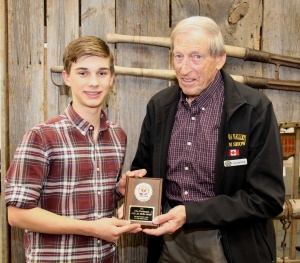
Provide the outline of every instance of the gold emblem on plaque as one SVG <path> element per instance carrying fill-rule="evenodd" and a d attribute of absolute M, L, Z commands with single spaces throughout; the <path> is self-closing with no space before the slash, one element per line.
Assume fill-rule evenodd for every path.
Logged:
<path fill-rule="evenodd" d="M 147 183 L 139 183 L 135 188 L 134 193 L 136 198 L 141 202 L 145 202 L 149 201 L 153 193 L 153 191 L 151 185 Z"/>

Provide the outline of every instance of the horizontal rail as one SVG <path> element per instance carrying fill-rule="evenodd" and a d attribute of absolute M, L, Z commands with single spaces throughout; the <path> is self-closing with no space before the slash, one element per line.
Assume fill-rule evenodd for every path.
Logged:
<path fill-rule="evenodd" d="M 266 89 L 270 89 L 290 91 L 295 91 L 300 92 L 300 81 L 293 81 L 272 79 L 255 77 L 247 76 L 231 75 L 233 79 L 239 82 L 250 86 L 254 88 Z M 176 75 L 174 70 L 155 69 L 151 69 L 135 68 L 115 66 L 115 70 L 116 74 L 123 75 L 128 75 L 141 77 L 145 77 L 167 79 L 171 80 L 176 79 Z M 51 72 L 56 73 L 60 73 L 64 70 L 62 66 L 51 67 Z"/>
<path fill-rule="evenodd" d="M 233 46 L 229 45 L 225 45 L 225 49 L 228 56 L 237 58 L 241 58 L 245 60 L 261 62 L 300 69 L 300 58 L 281 55 L 253 49 Z M 127 35 L 117 34 L 111 33 L 107 33 L 106 38 L 107 43 L 132 43 L 159 46 L 171 48 L 171 39 L 166 37 L 141 36 Z"/>

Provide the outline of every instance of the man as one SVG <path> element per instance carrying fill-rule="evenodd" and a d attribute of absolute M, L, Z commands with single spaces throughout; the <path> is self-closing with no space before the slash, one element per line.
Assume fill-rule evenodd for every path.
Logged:
<path fill-rule="evenodd" d="M 223 38 L 219 28 L 214 21 L 206 17 L 197 16 L 182 20 L 174 29 L 171 35 L 173 60 L 178 84 L 161 91 L 152 97 L 147 106 L 147 112 L 143 123 L 137 151 L 131 169 L 146 169 L 148 176 L 164 178 L 163 199 L 163 214 L 153 219 L 153 223 L 161 225 L 156 229 L 145 229 L 144 232 L 150 235 L 149 244 L 148 262 L 166 262 L 187 263 L 191 262 L 220 263 L 264 263 L 276 261 L 274 228 L 271 219 L 281 213 L 285 195 L 282 173 L 282 153 L 280 135 L 272 104 L 262 93 L 235 81 L 222 70 L 226 57 Z M 161 254 L 157 237 L 163 235 L 163 248 Z"/>
<path fill-rule="evenodd" d="M 141 226 L 113 217 L 116 199 L 115 194 L 124 195 L 125 189 L 126 176 L 144 176 L 145 170 L 125 173 L 116 185 L 124 159 L 126 144 L 126 133 L 116 124 L 107 120 L 103 107 L 106 98 L 113 83 L 115 75 L 114 70 L 113 57 L 106 43 L 95 37 L 83 37 L 75 40 L 68 45 L 63 56 L 64 70 L 62 74 L 66 85 L 71 88 L 73 100 L 63 114 L 33 128 L 26 133 L 17 149 L 6 178 L 6 203 L 8 207 L 8 220 L 11 225 L 25 229 L 24 243 L 27 262 L 102 262 L 109 263 L 118 261 L 115 243 L 121 234 L 125 232 L 141 232 Z"/>

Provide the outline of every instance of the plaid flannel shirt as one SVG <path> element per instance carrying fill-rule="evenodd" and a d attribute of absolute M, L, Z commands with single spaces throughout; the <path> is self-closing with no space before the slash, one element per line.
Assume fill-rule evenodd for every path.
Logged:
<path fill-rule="evenodd" d="M 25 209 L 37 207 L 50 211 L 59 215 L 84 220 L 94 220 L 106 217 L 112 217 L 114 212 L 115 198 L 115 185 L 123 164 L 126 146 L 126 133 L 117 125 L 108 121 L 104 112 L 101 113 L 101 119 L 100 130 L 97 142 L 93 141 L 93 131 L 94 127 L 84 120 L 75 112 L 70 104 L 63 115 L 61 115 L 33 128 L 25 134 L 15 153 L 13 160 L 6 176 L 6 188 L 5 197 L 7 206 L 13 206 Z M 92 237 L 76 235 L 54 235 L 38 233 L 25 230 L 24 243 L 27 262 L 117 262 L 116 249 L 115 244 L 109 243 L 103 240 Z"/>

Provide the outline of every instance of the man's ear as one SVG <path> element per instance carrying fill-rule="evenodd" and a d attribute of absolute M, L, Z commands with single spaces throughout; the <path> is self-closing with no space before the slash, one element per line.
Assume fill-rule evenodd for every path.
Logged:
<path fill-rule="evenodd" d="M 226 53 L 224 53 L 224 54 L 217 57 L 217 70 L 220 70 L 224 65 L 226 61 Z"/>
<path fill-rule="evenodd" d="M 62 71 L 62 76 L 66 85 L 70 87 L 70 85 L 69 76 L 65 70 Z"/>

